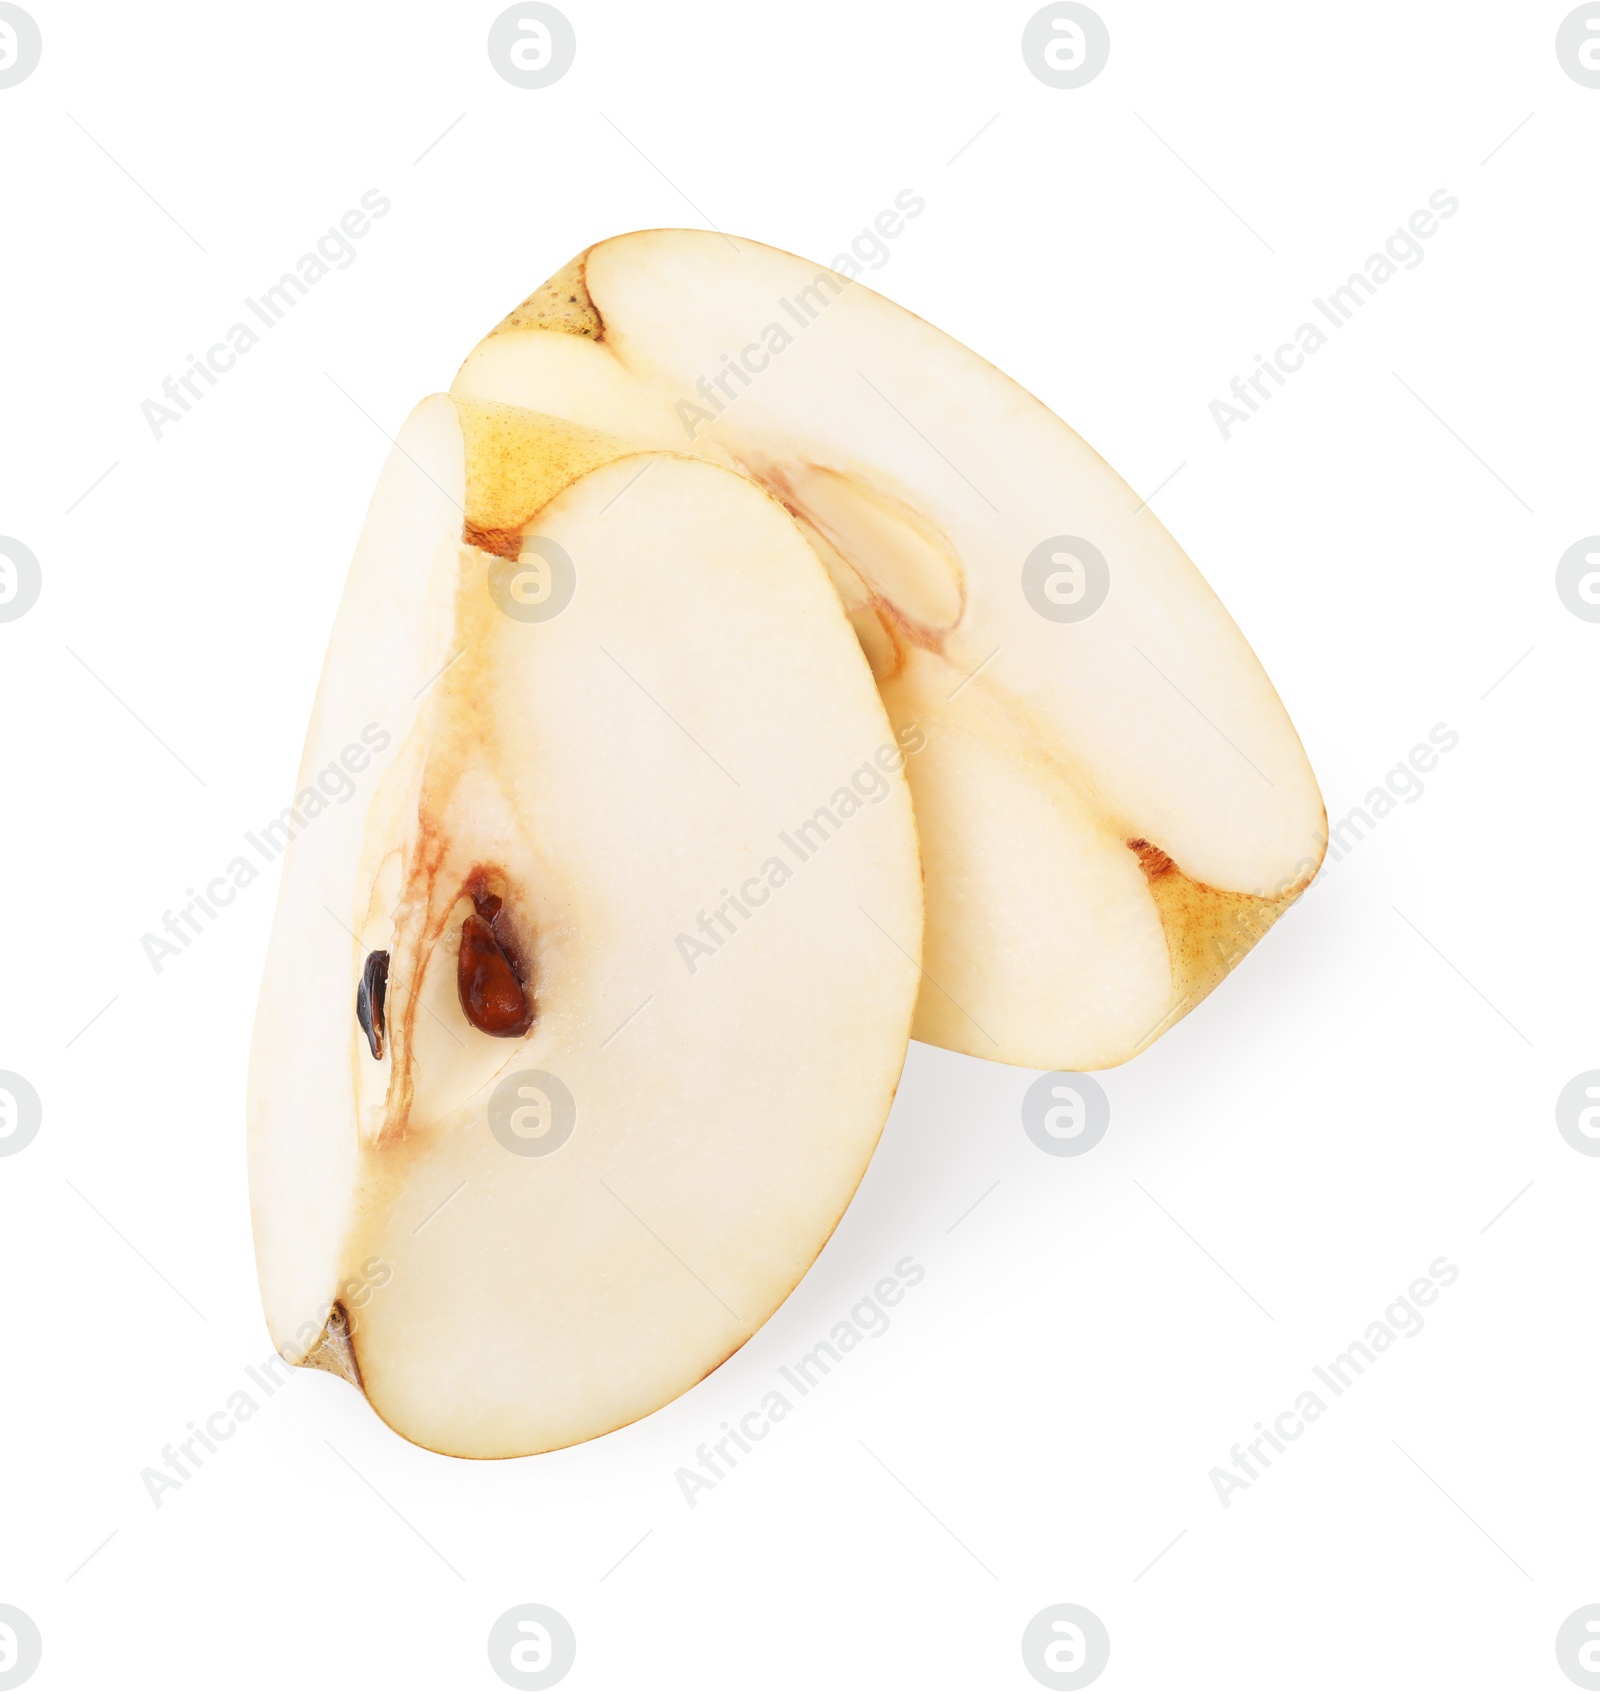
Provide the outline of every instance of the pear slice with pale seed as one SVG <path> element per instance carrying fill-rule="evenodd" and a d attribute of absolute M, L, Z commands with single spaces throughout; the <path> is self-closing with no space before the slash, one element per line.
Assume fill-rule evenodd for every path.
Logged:
<path fill-rule="evenodd" d="M 929 744 L 910 772 L 927 886 L 926 974 L 913 1033 L 959 1051 L 1048 1070 L 1115 1065 L 1139 1051 L 1208 994 L 1311 881 L 1325 850 L 1325 812 L 1308 760 L 1266 673 L 1215 594 L 1140 497 L 1065 423 L 981 357 L 864 286 L 771 247 L 701 231 L 653 230 L 599 242 L 531 295 L 465 361 L 453 393 L 529 405 L 649 446 L 690 451 L 745 473 L 784 503 L 824 559 L 893 718 L 924 725 Z"/>

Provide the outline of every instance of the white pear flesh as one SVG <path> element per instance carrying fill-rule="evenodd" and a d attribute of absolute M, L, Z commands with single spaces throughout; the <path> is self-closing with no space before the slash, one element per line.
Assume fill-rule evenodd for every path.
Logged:
<path fill-rule="evenodd" d="M 588 1439 L 642 1417 L 682 1393 L 735 1351 L 788 1295 L 834 1228 L 874 1149 L 902 1067 L 919 980 L 922 889 L 903 749 L 916 726 L 890 720 L 822 564 L 787 513 L 749 480 L 690 456 L 645 452 L 548 418 L 439 396 L 417 408 L 383 471 L 338 613 L 300 771 L 302 796 L 349 744 L 382 742 L 349 798 L 301 821 L 287 854 L 251 1057 L 249 1155 L 258 1265 L 271 1336 L 286 1358 L 342 1371 L 395 1430 L 419 1445 L 467 1458 L 526 1455 Z M 455 967 L 475 874 L 503 896 L 536 1015 L 526 1036 L 487 1035 L 466 1017 Z M 577 1106 L 571 1138 L 541 1157 L 495 1137 L 487 1104 L 497 1085 L 528 1070 L 558 1077 Z M 512 559 L 540 569 L 527 537 L 565 549 L 577 589 L 559 616 L 529 622 L 500 610 L 488 583 Z M 389 952 L 384 1057 L 375 1060 L 354 1011 L 364 959 Z"/>
<path fill-rule="evenodd" d="M 866 287 L 771 247 L 696 230 L 625 235 L 591 247 L 523 302 L 465 361 L 453 393 L 532 406 L 652 447 L 692 451 L 746 473 L 786 504 L 825 560 L 893 718 L 922 724 L 929 744 L 909 767 L 927 887 L 926 973 L 913 1034 L 958 1051 L 1042 1069 L 1091 1069 L 1126 1061 L 1184 1015 L 1222 978 L 1309 883 L 1325 850 L 1325 811 L 1308 759 L 1267 675 L 1215 594 L 1140 497 L 1064 422 L 978 355 Z M 1093 615 L 1067 622 L 1041 614 L 1022 589 L 1025 560 L 1061 536 L 1087 539 L 1107 561 L 1110 592 Z"/>

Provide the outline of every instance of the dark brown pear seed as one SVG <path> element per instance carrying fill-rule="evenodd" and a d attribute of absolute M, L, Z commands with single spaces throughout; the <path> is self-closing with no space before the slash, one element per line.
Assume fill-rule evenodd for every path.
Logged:
<path fill-rule="evenodd" d="M 367 957 L 358 987 L 356 1006 L 358 1021 L 367 1038 L 373 1058 L 380 1061 L 384 1056 L 385 1034 L 385 1002 L 390 956 L 386 950 L 373 950 Z"/>
<path fill-rule="evenodd" d="M 504 930 L 498 897 L 490 896 L 475 902 L 479 909 L 464 920 L 458 957 L 458 992 L 464 1015 L 475 1028 L 491 1036 L 514 1037 L 526 1034 L 534 1022 L 533 1005 L 504 942 L 509 939 Z"/>

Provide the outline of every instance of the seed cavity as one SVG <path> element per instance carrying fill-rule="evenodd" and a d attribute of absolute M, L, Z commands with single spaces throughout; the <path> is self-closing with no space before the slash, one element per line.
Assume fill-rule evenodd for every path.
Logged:
<path fill-rule="evenodd" d="M 367 957 L 358 987 L 356 1007 L 358 1021 L 367 1039 L 373 1059 L 383 1059 L 385 1046 L 385 1004 L 390 955 L 386 950 L 373 950 Z"/>
<path fill-rule="evenodd" d="M 877 600 L 890 606 L 917 645 L 940 651 L 944 637 L 962 618 L 966 600 L 965 575 L 960 557 L 948 536 L 923 512 L 864 480 L 822 466 L 794 463 L 768 474 L 784 488 L 780 498 L 822 536 Z"/>
<path fill-rule="evenodd" d="M 458 994 L 464 1014 L 473 1027 L 486 1034 L 506 1038 L 522 1036 L 531 1029 L 534 1019 L 533 997 L 527 989 L 515 939 L 500 896 L 481 891 L 481 886 L 471 889 L 475 910 L 463 921 L 458 959 Z"/>

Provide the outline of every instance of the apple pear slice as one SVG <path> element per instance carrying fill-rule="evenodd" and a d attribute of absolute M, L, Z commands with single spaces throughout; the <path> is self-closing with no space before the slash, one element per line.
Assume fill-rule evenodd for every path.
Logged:
<path fill-rule="evenodd" d="M 1312 879 L 1325 847 L 1325 811 L 1307 758 L 1268 677 L 1222 605 L 1148 507 L 1068 426 L 976 354 L 864 286 L 770 247 L 705 232 L 673 230 L 625 235 L 593 246 L 529 297 L 466 359 L 452 392 L 535 407 L 652 447 L 691 451 L 745 472 L 785 504 L 825 560 L 893 718 L 923 725 L 929 746 L 909 768 L 927 886 L 926 972 L 913 1034 L 954 1050 L 1048 1070 L 1115 1065 L 1141 1050 L 1206 995 Z"/>
<path fill-rule="evenodd" d="M 822 565 L 787 513 L 749 480 L 692 456 L 650 452 L 511 407 L 433 397 L 412 414 L 382 475 L 345 589 L 311 721 L 254 1039 L 249 1092 L 251 1185 L 259 1270 L 271 1336 L 288 1360 L 338 1370 L 409 1440 L 454 1456 L 528 1455 L 593 1437 L 641 1417 L 686 1390 L 740 1346 L 791 1291 L 837 1223 L 877 1142 L 903 1062 L 918 982 L 922 890 L 905 764 L 917 726 L 890 723 Z"/>

